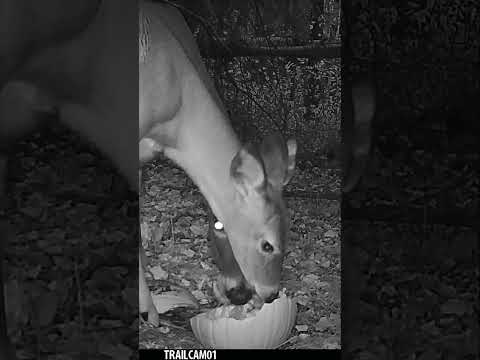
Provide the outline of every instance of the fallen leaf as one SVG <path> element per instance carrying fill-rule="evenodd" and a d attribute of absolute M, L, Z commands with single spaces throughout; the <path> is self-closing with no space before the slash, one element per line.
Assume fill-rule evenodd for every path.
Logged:
<path fill-rule="evenodd" d="M 169 223 L 167 222 L 163 222 L 154 228 L 152 236 L 152 239 L 155 244 L 157 244 L 161 242 L 165 236 L 169 229 Z"/>
<path fill-rule="evenodd" d="M 469 314 L 471 311 L 471 309 L 469 305 L 462 301 L 461 301 L 453 299 L 448 301 L 441 306 L 441 311 L 445 314 L 453 314 L 461 316 L 468 312 Z"/>
<path fill-rule="evenodd" d="M 212 266 L 211 266 L 208 264 L 202 261 L 201 260 L 200 264 L 203 269 L 204 270 L 208 271 L 212 270 Z"/>
<path fill-rule="evenodd" d="M 306 274 L 302 279 L 302 281 L 310 285 L 314 285 L 318 282 L 319 278 L 319 276 L 314 274 Z"/>
<path fill-rule="evenodd" d="M 185 307 L 198 308 L 199 304 L 195 297 L 185 290 L 180 290 L 165 292 L 158 294 L 152 294 L 152 299 L 154 304 L 156 308 L 159 313 L 164 313 L 175 308 L 180 307 Z"/>
<path fill-rule="evenodd" d="M 330 229 L 331 230 L 329 230 L 324 233 L 324 237 L 329 238 L 337 237 L 338 235 L 339 234 L 335 231 Z"/>
<path fill-rule="evenodd" d="M 153 276 L 154 279 L 157 280 L 166 280 L 168 277 L 168 273 L 159 265 L 155 265 L 157 266 L 151 266 L 149 270 Z"/>
<path fill-rule="evenodd" d="M 196 252 L 190 249 L 186 249 L 182 251 L 183 254 L 189 258 L 192 258 L 196 253 Z"/>
<path fill-rule="evenodd" d="M 99 352 L 104 355 L 109 356 L 113 359 L 126 360 L 130 359 L 132 355 L 132 350 L 126 346 L 122 344 L 112 344 L 108 343 L 104 342 L 106 343 L 101 343 L 99 346 Z"/>
<path fill-rule="evenodd" d="M 198 299 L 200 302 L 202 299 L 206 299 L 206 296 L 202 291 L 198 290 L 194 290 L 193 292 L 192 290 L 192 295 L 194 295 L 196 299 Z"/>
<path fill-rule="evenodd" d="M 332 327 L 332 323 L 331 322 L 328 318 L 324 317 L 321 317 L 317 323 L 315 325 L 315 330 L 322 332 L 331 327 Z"/>
<path fill-rule="evenodd" d="M 196 224 L 194 224 L 190 226 L 190 228 L 191 232 L 196 236 L 206 236 L 208 229 L 207 231 L 207 226 L 203 224 L 202 225 Z"/>
<path fill-rule="evenodd" d="M 304 332 L 308 331 L 309 326 L 307 325 L 296 325 L 295 327 L 298 332 Z"/>
<path fill-rule="evenodd" d="M 330 283 L 323 281 L 321 281 L 317 283 L 317 286 L 321 289 L 327 289 L 331 287 Z"/>
<path fill-rule="evenodd" d="M 325 349 L 329 350 L 336 349 L 340 349 L 340 345 L 338 341 L 339 340 L 333 339 L 327 339 L 323 344 L 322 348 Z"/>
<path fill-rule="evenodd" d="M 442 296 L 449 298 L 452 298 L 456 296 L 456 289 L 452 286 L 441 283 L 440 283 L 437 288 L 438 293 Z"/>
<path fill-rule="evenodd" d="M 40 218 L 43 212 L 43 207 L 34 207 L 28 206 L 30 207 L 25 207 L 20 209 L 21 212 L 26 215 L 32 218 L 36 219 Z"/>
<path fill-rule="evenodd" d="M 331 263 L 329 260 L 325 260 L 320 262 L 320 266 L 324 268 L 329 268 Z"/>
<path fill-rule="evenodd" d="M 150 241 L 152 237 L 152 233 L 149 226 L 146 222 L 142 222 L 140 225 L 140 227 L 142 243 L 144 246 Z"/>
<path fill-rule="evenodd" d="M 158 329 L 161 333 L 166 334 L 170 332 L 170 329 L 167 327 L 161 326 L 163 327 L 159 327 Z"/>

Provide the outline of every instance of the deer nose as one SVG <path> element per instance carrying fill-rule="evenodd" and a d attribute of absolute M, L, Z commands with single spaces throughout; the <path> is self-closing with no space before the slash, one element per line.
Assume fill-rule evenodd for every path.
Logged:
<path fill-rule="evenodd" d="M 264 302 L 269 303 L 273 302 L 278 296 L 279 292 L 279 290 L 277 286 L 271 287 L 273 286 L 258 286 L 258 284 L 255 288 L 256 291 L 259 296 Z"/>
<path fill-rule="evenodd" d="M 244 286 L 238 286 L 240 287 L 233 288 L 227 291 L 226 294 L 227 297 L 233 305 L 243 305 L 247 303 L 252 297 L 253 293 L 250 289 L 248 289 Z"/>
<path fill-rule="evenodd" d="M 273 293 L 266 298 L 265 301 L 266 303 L 270 303 L 274 301 L 274 300 L 278 298 L 279 292 L 277 291 L 274 293 Z"/>

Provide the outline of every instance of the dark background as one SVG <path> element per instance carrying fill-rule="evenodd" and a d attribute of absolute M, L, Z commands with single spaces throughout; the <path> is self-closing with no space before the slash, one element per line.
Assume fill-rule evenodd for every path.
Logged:
<path fill-rule="evenodd" d="M 348 40 L 349 49 L 343 48 L 344 74 L 366 70 L 372 74 L 377 86 L 377 111 L 373 130 L 375 145 L 371 173 L 357 190 L 342 199 L 342 349 L 344 359 L 372 358 L 387 359 L 478 359 L 478 185 L 479 75 L 479 22 L 477 4 L 472 1 L 371 2 L 353 1 L 344 4 L 346 25 L 344 35 Z"/>

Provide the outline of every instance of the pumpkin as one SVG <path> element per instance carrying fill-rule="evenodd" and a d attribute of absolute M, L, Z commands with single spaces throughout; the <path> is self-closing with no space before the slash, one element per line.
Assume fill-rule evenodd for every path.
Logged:
<path fill-rule="evenodd" d="M 297 309 L 295 301 L 288 297 L 283 293 L 275 300 L 269 304 L 264 304 L 260 310 L 255 310 L 247 313 L 244 306 L 236 306 L 232 305 L 222 306 L 196 316 L 190 319 L 190 323 L 193 331 L 197 339 L 205 346 L 209 348 L 224 349 L 269 349 L 277 347 L 286 341 L 295 323 Z"/>

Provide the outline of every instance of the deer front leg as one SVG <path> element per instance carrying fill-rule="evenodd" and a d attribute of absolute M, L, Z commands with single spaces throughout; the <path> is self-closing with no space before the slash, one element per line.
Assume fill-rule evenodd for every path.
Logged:
<path fill-rule="evenodd" d="M 154 326 L 159 326 L 159 316 L 156 308 L 153 303 L 152 297 L 147 284 L 145 276 L 145 270 L 143 260 L 146 256 L 143 249 L 140 238 L 139 253 L 139 309 L 141 314 L 147 312 L 148 316 L 147 320 Z M 138 188 L 140 209 L 142 206 L 142 198 L 141 194 L 142 184 L 142 173 L 140 168 L 138 172 L 139 187 Z"/>
<path fill-rule="evenodd" d="M 157 311 L 153 303 L 152 297 L 147 284 L 145 276 L 144 269 L 142 261 L 142 257 L 139 250 L 139 309 L 141 314 L 147 312 L 148 316 L 148 322 L 155 326 L 159 326 L 159 316 Z"/>

